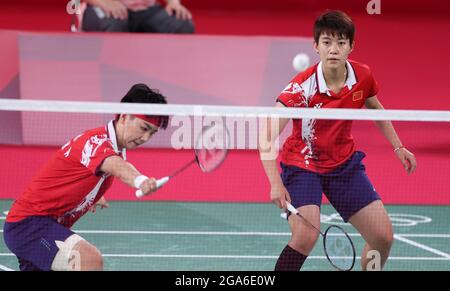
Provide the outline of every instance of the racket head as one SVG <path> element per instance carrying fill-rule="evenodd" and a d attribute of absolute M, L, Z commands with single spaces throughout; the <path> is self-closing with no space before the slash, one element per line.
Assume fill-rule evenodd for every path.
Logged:
<path fill-rule="evenodd" d="M 225 124 L 219 122 L 212 125 L 204 127 L 196 140 L 194 150 L 195 148 L 195 155 L 197 163 L 203 172 L 210 172 L 218 168 L 222 164 L 226 157 L 228 153 L 228 149 L 230 148 L 230 137 L 229 132 Z"/>
<path fill-rule="evenodd" d="M 348 234 L 344 230 L 344 229 L 336 225 L 330 225 L 326 230 L 323 237 L 323 243 L 324 251 L 328 261 L 337 269 L 343 271 L 349 271 L 353 269 L 355 263 L 356 257 L 356 253 L 355 248 L 353 242 Z"/>

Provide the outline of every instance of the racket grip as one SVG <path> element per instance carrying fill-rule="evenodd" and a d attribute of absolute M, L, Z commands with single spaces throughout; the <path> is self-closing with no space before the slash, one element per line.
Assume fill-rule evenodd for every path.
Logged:
<path fill-rule="evenodd" d="M 156 189 L 154 190 L 157 190 L 167 183 L 169 181 L 170 177 L 168 176 L 161 178 L 157 180 L 156 181 Z M 136 197 L 138 198 L 142 198 L 144 195 L 144 193 L 140 189 L 136 191 Z"/>
<path fill-rule="evenodd" d="M 141 191 L 140 189 L 136 191 L 136 197 L 138 198 L 142 198 L 144 195 L 142 191 L 142 189 Z"/>
<path fill-rule="evenodd" d="M 168 176 L 161 178 L 157 180 L 156 181 L 156 189 L 158 189 L 164 185 L 169 181 L 170 177 Z"/>
<path fill-rule="evenodd" d="M 288 202 L 286 200 L 286 203 L 288 211 L 289 211 L 294 214 L 298 214 L 298 210 Z"/>
<path fill-rule="evenodd" d="M 286 201 L 287 210 L 291 213 L 293 214 L 297 214 L 298 212 L 298 210 L 288 202 Z M 283 219 L 287 219 L 287 213 L 283 212 L 284 213 L 280 213 L 280 217 Z"/>

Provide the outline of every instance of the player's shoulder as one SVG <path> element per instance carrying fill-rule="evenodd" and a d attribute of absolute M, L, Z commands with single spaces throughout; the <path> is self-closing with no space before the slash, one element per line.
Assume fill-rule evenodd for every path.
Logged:
<path fill-rule="evenodd" d="M 100 127 L 89 130 L 85 132 L 86 138 L 92 140 L 90 141 L 98 144 L 102 143 L 106 141 L 110 141 L 108 133 L 106 126 L 102 126 L 104 127 Z"/>
<path fill-rule="evenodd" d="M 107 141 L 105 140 L 109 139 L 106 127 L 104 126 L 87 130 L 77 136 L 73 138 L 72 142 L 75 144 L 80 144 L 78 145 L 82 146 L 88 141 L 92 141 L 92 140 L 96 141 L 96 143 L 102 140 Z"/>
<path fill-rule="evenodd" d="M 351 65 L 357 76 L 358 77 L 362 78 L 367 77 L 372 75 L 372 72 L 370 67 L 366 64 L 362 63 L 352 60 L 348 60 L 348 61 Z"/>
<path fill-rule="evenodd" d="M 309 79 L 314 76 L 315 76 L 317 69 L 318 64 L 316 64 L 306 69 L 305 71 L 301 72 L 294 77 L 292 81 L 293 82 L 300 84 L 301 84 Z"/>
<path fill-rule="evenodd" d="M 88 136 L 102 135 L 106 134 L 107 136 L 107 131 L 106 126 L 101 126 L 103 127 L 99 127 L 87 130 L 82 134 Z"/>

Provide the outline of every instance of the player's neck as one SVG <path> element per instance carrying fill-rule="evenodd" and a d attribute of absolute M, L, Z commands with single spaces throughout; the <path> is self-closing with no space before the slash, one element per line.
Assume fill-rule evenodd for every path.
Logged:
<path fill-rule="evenodd" d="M 116 135 L 116 141 L 118 148 L 119 151 L 122 151 L 124 147 L 123 146 L 121 140 L 123 130 L 122 126 L 119 122 L 115 121 L 113 122 L 114 126 Z"/>
<path fill-rule="evenodd" d="M 345 65 L 337 68 L 328 68 L 324 67 L 323 69 L 323 73 L 324 77 L 326 83 L 329 88 L 334 87 L 343 87 L 346 81 L 347 77 L 347 69 Z"/>

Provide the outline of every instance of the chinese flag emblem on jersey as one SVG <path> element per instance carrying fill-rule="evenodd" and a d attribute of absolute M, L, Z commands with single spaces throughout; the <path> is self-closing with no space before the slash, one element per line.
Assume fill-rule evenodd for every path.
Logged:
<path fill-rule="evenodd" d="M 363 91 L 356 91 L 358 92 L 353 93 L 353 101 L 357 101 L 362 99 L 363 97 Z"/>

